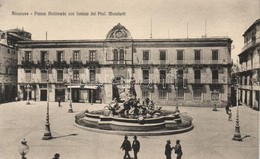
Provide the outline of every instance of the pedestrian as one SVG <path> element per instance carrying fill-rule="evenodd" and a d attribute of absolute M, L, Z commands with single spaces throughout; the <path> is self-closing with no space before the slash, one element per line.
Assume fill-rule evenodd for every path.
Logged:
<path fill-rule="evenodd" d="M 54 159 L 60 159 L 60 157 L 59 153 L 56 153 L 53 158 Z"/>
<path fill-rule="evenodd" d="M 129 151 L 131 151 L 131 145 L 130 141 L 129 141 L 127 136 L 125 136 L 124 140 L 120 148 L 125 151 L 125 153 L 123 159 L 131 159 L 130 154 L 129 156 Z"/>
<path fill-rule="evenodd" d="M 140 148 L 140 143 L 137 139 L 137 138 L 136 134 L 133 138 L 134 138 L 132 145 L 132 147 L 134 154 L 134 159 L 138 159 L 137 154 L 139 152 Z"/>
<path fill-rule="evenodd" d="M 58 98 L 58 107 L 62 107 L 61 106 L 60 102 L 61 104 L 61 100 L 59 96 Z"/>
<path fill-rule="evenodd" d="M 165 151 L 166 159 L 171 159 L 171 155 L 173 147 L 172 149 L 171 145 L 171 141 L 169 140 L 167 140 L 167 143 L 165 147 Z"/>
<path fill-rule="evenodd" d="M 176 144 L 174 148 L 175 150 L 175 151 L 176 156 L 177 154 L 176 159 L 181 159 L 181 158 L 183 154 L 182 149 L 180 144 L 180 140 L 176 140 Z"/>
<path fill-rule="evenodd" d="M 229 108 L 230 107 L 228 103 L 226 106 L 226 114 L 228 114 Z"/>
<path fill-rule="evenodd" d="M 230 108 L 228 111 L 228 120 L 231 121 L 232 121 L 232 112 Z"/>

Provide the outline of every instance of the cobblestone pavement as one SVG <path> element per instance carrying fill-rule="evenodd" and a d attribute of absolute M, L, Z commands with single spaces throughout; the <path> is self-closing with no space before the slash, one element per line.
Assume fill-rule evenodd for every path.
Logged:
<path fill-rule="evenodd" d="M 26 159 L 51 159 L 55 153 L 59 153 L 62 159 L 123 159 L 123 151 L 119 149 L 125 136 L 90 132 L 79 128 L 74 125 L 74 119 L 76 114 L 87 109 L 92 110 L 101 109 L 105 106 L 100 104 L 73 103 L 73 107 L 74 113 L 68 113 L 69 103 L 62 103 L 63 107 L 58 107 L 58 103 L 50 102 L 50 124 L 53 140 L 42 140 L 46 119 L 46 102 L 32 102 L 27 106 L 25 101 L 0 104 L 0 133 L 1 137 L 0 152 L 0 159 L 16 159 L 21 158 L 18 149 L 21 140 L 25 138 L 30 149 Z M 170 139 L 172 142 L 172 147 L 175 143 L 176 139 L 180 138 L 184 154 L 183 159 L 259 159 L 259 112 L 253 110 L 245 106 L 240 106 L 239 110 L 240 128 L 243 141 L 240 142 L 232 140 L 235 131 L 236 107 L 231 108 L 233 115 L 233 121 L 228 121 L 228 117 L 224 108 L 218 108 L 218 111 L 212 111 L 212 108 L 184 107 L 180 107 L 180 112 L 189 115 L 193 117 L 194 128 L 192 131 L 180 134 L 157 136 L 142 136 L 138 137 L 141 144 L 139 159 L 160 159 L 165 158 L 164 151 L 166 140 Z M 175 106 L 166 106 L 162 109 L 175 109 Z M 132 136 L 128 138 L 132 141 Z M 130 155 L 133 156 L 133 151 Z"/>

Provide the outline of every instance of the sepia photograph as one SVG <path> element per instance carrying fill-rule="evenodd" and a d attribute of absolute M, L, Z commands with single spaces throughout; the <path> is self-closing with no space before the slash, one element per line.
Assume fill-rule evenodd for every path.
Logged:
<path fill-rule="evenodd" d="M 1 135 L 0 156 L 5 159 L 154 159 L 260 159 L 259 147 L 260 131 L 259 113 L 260 107 L 260 0 L 103 0 L 11 0 L 0 0 L 0 137 Z"/>

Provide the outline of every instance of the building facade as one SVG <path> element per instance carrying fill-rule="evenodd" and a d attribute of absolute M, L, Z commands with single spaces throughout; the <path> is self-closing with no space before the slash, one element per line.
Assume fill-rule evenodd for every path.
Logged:
<path fill-rule="evenodd" d="M 259 110 L 260 98 L 260 85 L 259 87 L 260 81 L 260 19 L 258 19 L 245 31 L 243 35 L 244 37 L 244 46 L 241 53 L 237 56 L 239 56 L 239 62 L 240 66 L 239 68 L 240 86 L 239 91 L 239 95 L 238 99 L 244 104 L 255 110 Z"/>
<path fill-rule="evenodd" d="M 17 96 L 17 67 L 18 49 L 17 45 L 19 40 L 30 40 L 31 38 L 31 34 L 23 30 L 17 29 L 9 29 L 11 30 L 4 31 L 0 31 L 0 61 L 0 103 L 5 102 L 14 101 L 16 96 Z"/>
<path fill-rule="evenodd" d="M 108 103 L 117 96 L 122 100 L 134 89 L 138 97 L 142 100 L 149 98 L 160 105 L 201 106 L 211 106 L 212 102 L 218 103 L 221 106 L 226 105 L 230 94 L 230 79 L 232 62 L 231 57 L 231 46 L 232 40 L 226 37 L 220 38 L 166 39 L 133 39 L 129 31 L 122 25 L 118 24 L 110 30 L 104 40 L 66 40 L 44 41 L 22 41 L 19 43 L 18 66 L 18 91 L 22 94 L 26 94 L 26 85 L 31 85 L 32 89 L 30 97 L 37 100 L 46 100 L 47 84 L 47 75 L 49 79 L 50 100 L 54 101 L 60 98 L 66 101 L 70 98 L 70 89 L 72 102 L 86 102 L 93 103 L 97 102 Z M 46 62 L 50 64 L 50 69 L 46 69 Z"/>

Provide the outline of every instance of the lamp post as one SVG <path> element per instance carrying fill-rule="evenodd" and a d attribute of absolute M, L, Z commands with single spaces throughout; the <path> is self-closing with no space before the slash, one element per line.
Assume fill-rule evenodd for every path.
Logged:
<path fill-rule="evenodd" d="M 18 148 L 18 151 L 22 157 L 22 159 L 26 159 L 25 155 L 29 152 L 29 146 L 28 146 L 26 141 L 25 140 L 24 138 L 22 142 L 21 140 L 21 144 Z"/>
<path fill-rule="evenodd" d="M 29 105 L 30 103 L 29 98 L 29 94 L 31 90 L 31 86 L 29 84 L 26 86 L 27 98 L 27 103 L 25 104 Z"/>
<path fill-rule="evenodd" d="M 69 103 L 70 109 L 69 107 L 68 113 L 73 113 L 72 104 L 72 79 L 73 71 L 71 67 L 68 69 L 68 74 L 70 77 L 70 105 Z"/>
<path fill-rule="evenodd" d="M 239 85 L 239 78 L 237 75 L 236 80 L 236 87 L 235 85 L 236 91 L 236 97 L 237 95 L 236 99 L 237 111 L 236 121 L 235 132 L 233 139 L 233 140 L 238 141 L 242 141 L 241 135 L 240 133 L 239 118 L 239 106 L 238 108 L 239 103 L 238 101 L 239 93 L 238 89 Z"/>
<path fill-rule="evenodd" d="M 212 111 L 217 111 L 216 104 L 217 98 L 217 94 L 218 92 L 214 89 L 213 93 L 212 91 L 213 97 L 212 101 L 213 99 L 213 103 L 214 107 Z"/>
<path fill-rule="evenodd" d="M 50 130 L 49 115 L 49 72 L 50 64 L 48 60 L 46 63 L 47 79 L 47 110 L 46 119 L 45 130 L 43 140 L 47 140 L 52 139 L 51 131 Z"/>

